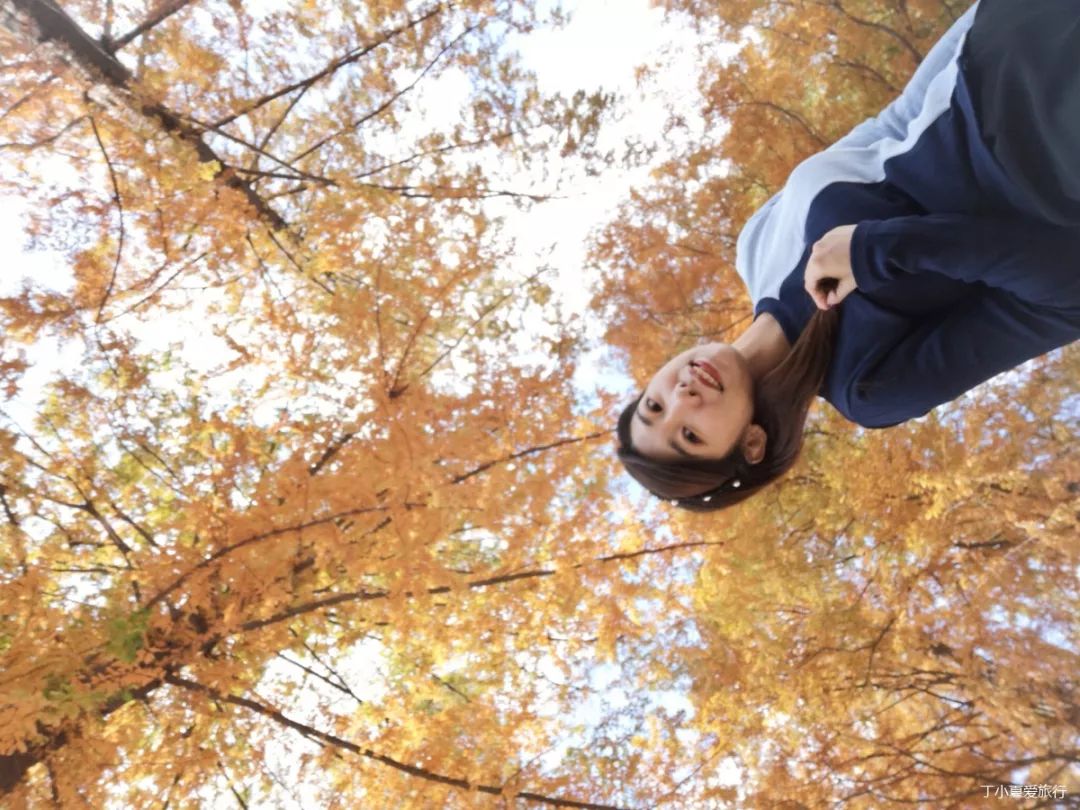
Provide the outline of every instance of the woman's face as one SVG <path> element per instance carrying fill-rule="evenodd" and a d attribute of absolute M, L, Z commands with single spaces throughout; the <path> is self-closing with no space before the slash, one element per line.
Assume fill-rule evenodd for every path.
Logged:
<path fill-rule="evenodd" d="M 718 459 L 727 455 L 744 436 L 753 412 L 753 381 L 745 358 L 729 343 L 709 343 L 692 348 L 672 358 L 648 382 L 631 424 L 631 437 L 634 447 L 643 455 L 658 460 L 689 458 Z"/>

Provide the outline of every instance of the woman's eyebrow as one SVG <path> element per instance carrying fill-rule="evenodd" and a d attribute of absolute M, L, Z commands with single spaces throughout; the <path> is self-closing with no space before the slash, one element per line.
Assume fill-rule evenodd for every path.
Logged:
<path fill-rule="evenodd" d="M 687 451 L 675 442 L 674 438 L 670 438 L 668 443 L 671 448 L 681 455 L 687 457 L 693 457 L 692 454 Z M 640 411 L 635 410 L 635 413 L 640 420 L 646 425 L 651 427 L 654 423 L 650 420 L 645 418 Z"/>

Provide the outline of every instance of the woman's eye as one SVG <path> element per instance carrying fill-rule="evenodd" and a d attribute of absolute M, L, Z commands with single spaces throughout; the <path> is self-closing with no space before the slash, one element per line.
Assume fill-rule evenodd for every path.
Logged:
<path fill-rule="evenodd" d="M 693 432 L 688 429 L 684 428 L 683 431 L 683 436 L 685 440 L 691 444 L 701 444 L 702 440 L 698 437 Z"/>
<path fill-rule="evenodd" d="M 645 404 L 648 411 L 655 413 L 660 412 L 661 408 L 660 405 L 653 400 L 647 399 Z"/>

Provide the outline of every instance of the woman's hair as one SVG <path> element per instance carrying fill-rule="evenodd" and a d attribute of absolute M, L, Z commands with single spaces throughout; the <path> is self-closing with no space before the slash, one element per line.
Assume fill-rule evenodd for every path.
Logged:
<path fill-rule="evenodd" d="M 676 505 L 695 511 L 712 511 L 732 506 L 751 496 L 784 474 L 795 462 L 802 448 L 804 428 L 810 405 L 818 394 L 831 361 L 839 319 L 839 306 L 816 311 L 783 361 L 754 386 L 752 422 L 759 424 L 767 435 L 764 457 L 755 465 L 747 462 L 738 443 L 728 455 L 721 459 L 694 461 L 660 461 L 643 456 L 633 446 L 630 433 L 631 421 L 642 394 L 625 408 L 618 420 L 618 456 L 631 476 L 656 496 L 674 501 Z"/>

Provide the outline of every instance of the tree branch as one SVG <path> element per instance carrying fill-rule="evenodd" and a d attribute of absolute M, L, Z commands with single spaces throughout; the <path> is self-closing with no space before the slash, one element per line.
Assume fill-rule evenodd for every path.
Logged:
<path fill-rule="evenodd" d="M 416 376 L 416 380 L 422 379 L 450 354 L 472 331 L 477 325 L 514 295 L 514 290 L 506 293 L 482 311 L 454 342 Z M 407 352 L 407 350 L 398 363 L 390 389 L 389 394 L 392 399 L 402 394 L 408 388 L 409 382 L 399 388 L 398 384 Z M 542 268 L 527 279 L 525 283 L 530 283 L 545 271 L 546 273 L 546 268 Z"/>
<path fill-rule="evenodd" d="M 430 61 L 411 83 L 392 95 L 380 105 L 373 110 L 365 114 L 348 126 L 322 139 L 307 149 L 291 158 L 290 162 L 300 160 L 320 148 L 331 140 L 347 132 L 354 130 L 376 117 L 391 106 L 396 101 L 415 87 L 443 56 L 448 51 L 467 35 L 480 26 L 478 25 L 468 27 L 457 37 L 441 49 L 437 55 Z"/>
<path fill-rule="evenodd" d="M 99 305 L 95 322 L 100 324 L 104 306 L 110 295 L 114 286 L 122 254 L 125 233 L 124 222 L 124 212 L 121 195 L 114 167 L 101 138 L 93 116 L 89 118 L 94 135 L 107 165 L 114 191 L 114 195 L 119 215 L 119 237 L 116 257 L 110 278 Z"/>
<path fill-rule="evenodd" d="M 259 143 L 258 148 L 258 152 L 262 152 L 267 146 L 269 142 L 280 127 L 295 107 L 311 87 L 310 85 L 303 88 L 290 102 L 288 106 L 279 118 L 263 137 Z M 258 167 L 259 154 L 257 153 L 248 166 L 248 170 L 254 170 Z"/>
<path fill-rule="evenodd" d="M 190 4 L 193 0 L 172 0 L 172 2 L 165 2 L 142 23 L 126 34 L 114 40 L 106 34 L 102 39 L 102 45 L 109 53 L 113 53 L 126 45 L 139 36 Z"/>
<path fill-rule="evenodd" d="M 16 142 L 0 143 L 0 151 L 7 149 L 11 149 L 25 151 L 30 151 L 53 143 L 61 137 L 69 130 L 79 124 L 90 116 L 82 116 L 66 124 L 60 131 L 50 136 L 28 144 Z"/>
<path fill-rule="evenodd" d="M 193 145 L 201 163 L 217 161 L 223 167 L 226 163 L 202 140 L 199 134 L 183 123 L 180 115 L 156 103 L 141 104 L 131 93 L 130 86 L 133 77 L 129 70 L 97 42 L 87 35 L 71 17 L 53 0 L 11 0 L 16 7 L 33 18 L 39 30 L 39 41 L 57 40 L 69 50 L 84 69 L 101 76 L 107 83 L 121 91 L 128 101 L 143 114 L 158 119 L 166 131 Z M 219 172 L 216 176 L 227 186 L 242 192 L 259 216 L 274 230 L 287 230 L 289 226 L 248 184 L 232 173 Z"/>
<path fill-rule="evenodd" d="M 332 62 L 319 72 L 259 98 L 234 113 L 216 121 L 209 127 L 215 130 L 239 118 L 248 114 L 274 100 L 295 90 L 312 86 L 321 79 L 334 74 L 340 68 L 357 61 L 380 46 L 389 42 L 398 35 L 419 25 L 446 9 L 447 4 L 439 4 L 425 14 L 383 34 L 376 41 L 355 50 L 351 53 Z"/>
<path fill-rule="evenodd" d="M 834 8 L 851 21 L 858 25 L 883 32 L 897 41 L 912 55 L 916 65 L 920 64 L 923 60 L 924 56 L 915 46 L 900 33 L 886 25 L 857 17 L 853 15 L 844 8 L 839 0 L 832 0 L 828 5 Z"/>
<path fill-rule="evenodd" d="M 239 549 L 272 537 L 295 532 L 300 532 L 304 529 L 335 521 L 343 517 L 380 511 L 386 511 L 387 507 L 383 506 L 357 508 L 293 526 L 273 530 L 250 537 L 219 549 L 182 574 L 164 589 L 156 594 L 145 606 L 148 609 L 153 607 L 182 585 L 196 572 L 208 567 L 217 560 Z"/>
<path fill-rule="evenodd" d="M 883 85 L 891 92 L 895 94 L 899 94 L 900 90 L 882 74 L 878 71 L 867 65 L 862 64 L 839 59 L 832 59 L 828 64 L 841 68 L 845 68 L 868 74 L 872 78 Z"/>
<path fill-rule="evenodd" d="M 33 89 L 17 101 L 0 115 L 0 121 L 2 121 L 28 101 L 58 77 L 58 73 L 52 73 Z"/>
<path fill-rule="evenodd" d="M 353 176 L 352 179 L 356 180 L 371 176 L 405 164 L 426 156 L 443 153 L 457 149 L 496 143 L 511 137 L 516 133 L 512 131 L 504 131 L 487 138 L 459 143 L 453 143 L 416 153 L 406 158 L 382 165 Z"/>
<path fill-rule="evenodd" d="M 602 437 L 613 433 L 615 429 L 610 429 L 605 431 L 599 431 L 584 436 L 564 438 L 547 444 L 535 446 L 503 457 L 486 462 L 466 473 L 458 475 L 451 479 L 450 483 L 455 484 L 461 483 L 469 478 L 479 474 L 497 464 L 508 462 L 530 455 L 565 445 Z"/>
<path fill-rule="evenodd" d="M 308 613 L 352 601 L 368 601 L 385 599 L 391 596 L 391 591 L 356 591 L 340 594 L 295 606 L 266 618 L 247 622 L 239 626 L 235 633 L 251 631 Z M 648 548 L 599 557 L 572 565 L 569 570 L 576 570 L 592 564 L 624 561 L 638 557 L 704 546 L 723 546 L 724 541 L 698 541 L 672 544 L 655 548 Z M 478 589 L 530 579 L 546 578 L 558 574 L 558 569 L 536 569 L 500 575 L 465 583 L 464 589 Z M 438 586 L 416 593 L 409 591 L 404 593 L 405 598 L 415 598 L 420 595 L 436 595 L 448 593 L 455 589 L 449 586 Z"/>
<path fill-rule="evenodd" d="M 6 498 L 7 488 L 6 484 L 0 483 L 0 502 L 2 505 L 6 516 L 9 522 L 12 526 L 19 527 L 20 523 L 14 514 Z"/>
<path fill-rule="evenodd" d="M 472 784 L 466 780 L 436 773 L 427 769 L 404 763 L 308 725 L 287 717 L 280 711 L 247 698 L 224 693 L 211 687 L 169 673 L 164 679 L 166 683 L 193 692 L 200 693 L 220 702 L 242 707 L 298 732 L 306 738 L 321 741 L 383 764 L 404 773 L 424 780 L 465 790 L 473 790 L 495 796 L 503 796 L 503 788 L 495 785 Z M 580 808 L 584 810 L 621 810 L 614 806 L 558 798 L 525 791 L 513 793 L 513 798 L 522 799 L 557 807 Z"/>
<path fill-rule="evenodd" d="M 823 149 L 829 146 L 828 142 L 810 126 L 810 124 L 800 115 L 780 105 L 770 101 L 762 101 L 753 100 L 740 103 L 746 106 L 759 106 L 774 110 L 795 122 Z"/>

